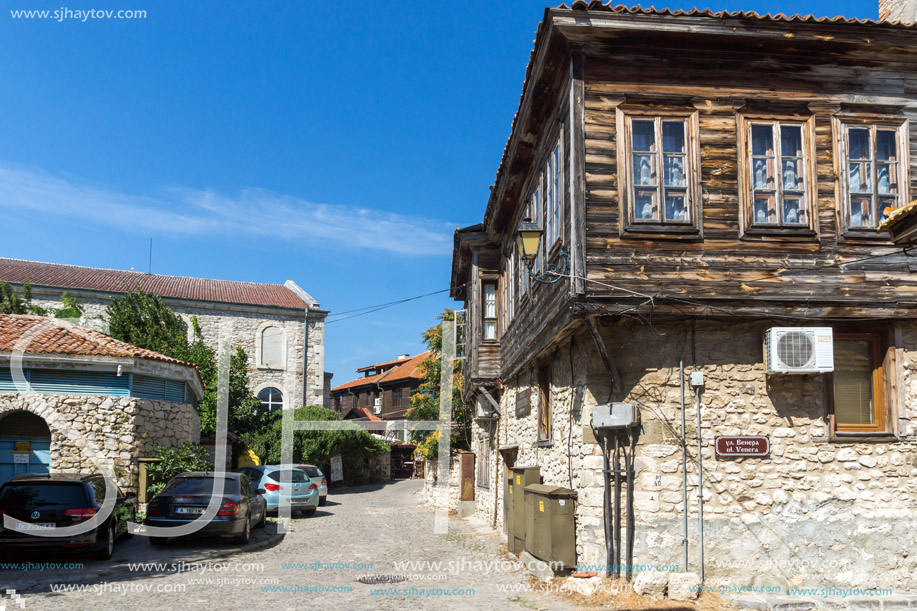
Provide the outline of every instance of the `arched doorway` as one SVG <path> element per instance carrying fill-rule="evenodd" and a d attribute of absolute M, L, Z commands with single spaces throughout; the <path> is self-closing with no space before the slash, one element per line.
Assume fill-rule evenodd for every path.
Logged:
<path fill-rule="evenodd" d="M 51 432 L 45 421 L 39 416 L 23 411 L 16 411 L 0 416 L 0 484 L 17 475 L 25 473 L 49 473 Z"/>

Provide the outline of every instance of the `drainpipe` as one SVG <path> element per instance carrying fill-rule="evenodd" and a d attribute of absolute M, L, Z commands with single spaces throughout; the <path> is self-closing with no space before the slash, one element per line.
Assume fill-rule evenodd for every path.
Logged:
<path fill-rule="evenodd" d="M 701 584 L 704 580 L 704 545 L 703 502 L 703 483 L 702 460 L 701 414 L 701 395 L 703 391 L 704 381 L 703 372 L 693 372 L 691 378 L 692 385 L 695 389 L 696 398 L 697 420 L 698 464 L 698 490 L 699 512 L 699 573 Z"/>
<path fill-rule="evenodd" d="M 310 311 L 308 305 L 304 312 L 303 354 L 303 378 L 302 401 L 303 406 L 308 405 L 307 395 L 308 389 L 308 357 L 309 327 L 308 316 Z"/>
<path fill-rule="evenodd" d="M 683 546 L 684 550 L 683 571 L 688 571 L 688 497 L 687 490 L 686 427 L 686 419 L 685 410 L 686 406 L 685 395 L 685 382 L 684 359 L 682 358 L 680 362 L 681 398 L 681 435 L 682 457 L 683 483 L 683 516 L 684 520 L 683 529 Z"/>

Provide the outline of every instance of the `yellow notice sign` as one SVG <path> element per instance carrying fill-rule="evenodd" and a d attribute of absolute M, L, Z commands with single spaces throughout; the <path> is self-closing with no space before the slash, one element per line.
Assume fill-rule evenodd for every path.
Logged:
<path fill-rule="evenodd" d="M 14 450 L 17 452 L 30 452 L 30 441 L 14 441 Z"/>
<path fill-rule="evenodd" d="M 517 485 L 521 485 L 521 477 L 522 476 L 518 475 L 516 477 L 516 483 Z"/>
<path fill-rule="evenodd" d="M 513 486 L 511 483 L 509 486 L 509 494 L 513 494 Z"/>
<path fill-rule="evenodd" d="M 540 512 L 544 512 L 544 501 L 539 501 L 539 510 Z"/>

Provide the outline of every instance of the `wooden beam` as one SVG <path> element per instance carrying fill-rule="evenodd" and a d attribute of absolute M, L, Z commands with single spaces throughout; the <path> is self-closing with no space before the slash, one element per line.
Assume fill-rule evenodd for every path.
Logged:
<path fill-rule="evenodd" d="M 585 320 L 586 324 L 590 331 L 600 355 L 607 373 L 612 383 L 612 391 L 618 390 L 622 390 L 623 386 L 616 365 L 598 328 L 597 321 L 597 316 L 588 316 Z"/>

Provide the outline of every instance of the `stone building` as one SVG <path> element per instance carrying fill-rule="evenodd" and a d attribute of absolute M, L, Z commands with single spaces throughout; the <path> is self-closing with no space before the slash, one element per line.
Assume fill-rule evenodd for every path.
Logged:
<path fill-rule="evenodd" d="M 881 219 L 910 200 L 917 189 L 917 103 L 917 30 L 905 23 L 629 8 L 582 1 L 546 11 L 536 37 L 520 103 L 481 224 L 456 231 L 451 292 L 467 309 L 466 403 L 476 405 L 472 441 L 478 464 L 475 497 L 478 514 L 502 528 L 510 467 L 539 466 L 542 482 L 576 490 L 576 562 L 606 566 L 605 522 L 614 510 L 605 502 L 604 453 L 591 424 L 597 405 L 635 404 L 640 418 L 633 455 L 634 566 L 684 566 L 683 540 L 688 540 L 688 570 L 698 569 L 698 466 L 702 457 L 706 578 L 733 586 L 762 585 L 915 589 L 917 519 L 917 290 L 910 253 L 895 243 Z M 770 451 L 760 458 L 717 456 L 716 437 L 766 436 Z M 536 248 L 522 252 L 517 237 L 532 222 L 541 235 Z M 691 373 L 701 373 L 699 427 Z"/>
<path fill-rule="evenodd" d="M 113 270 L 0 258 L 0 279 L 18 288 L 25 282 L 32 284 L 33 302 L 40 306 L 60 307 L 62 293 L 81 299 L 86 310 L 78 324 L 104 332 L 108 331 L 105 308 L 113 298 L 135 289 L 159 295 L 168 306 L 190 323 L 192 315 L 198 319 L 205 341 L 214 348 L 226 341 L 245 349 L 249 359 L 249 374 L 253 392 L 260 398 L 265 409 L 273 410 L 310 404 L 325 405 L 324 340 L 324 321 L 327 314 L 312 297 L 292 281 L 280 285 L 157 275 L 129 271 Z"/>
<path fill-rule="evenodd" d="M 109 338 L 101 333 L 79 327 L 65 321 L 36 316 L 0 315 L 0 483 L 22 472 L 99 472 L 101 467 L 111 468 L 122 488 L 138 492 L 139 458 L 155 456 L 155 446 L 176 447 L 186 442 L 197 443 L 200 437 L 200 420 L 194 406 L 204 393 L 201 377 L 195 366 Z"/>

